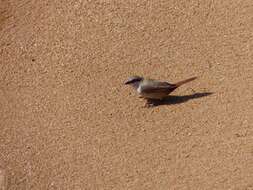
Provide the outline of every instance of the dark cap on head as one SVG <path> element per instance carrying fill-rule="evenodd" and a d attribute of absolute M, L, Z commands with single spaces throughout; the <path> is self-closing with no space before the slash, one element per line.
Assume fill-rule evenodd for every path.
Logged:
<path fill-rule="evenodd" d="M 130 77 L 129 77 L 127 81 L 124 83 L 127 84 L 125 85 L 130 84 L 144 80 L 143 79 L 143 77 L 137 76 L 132 76 Z"/>

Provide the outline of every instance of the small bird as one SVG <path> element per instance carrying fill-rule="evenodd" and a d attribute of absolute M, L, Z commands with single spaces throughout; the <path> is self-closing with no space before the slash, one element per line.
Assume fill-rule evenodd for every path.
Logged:
<path fill-rule="evenodd" d="M 172 84 L 173 83 L 164 82 L 152 79 L 146 79 L 142 77 L 138 76 L 132 76 L 128 78 L 128 79 L 125 83 L 125 85 L 130 85 L 137 91 L 141 98 L 147 99 L 147 106 L 153 105 L 152 104 L 152 100 L 162 100 L 166 98 L 169 94 L 180 86 L 191 81 L 195 80 L 198 77 L 194 77 Z"/>

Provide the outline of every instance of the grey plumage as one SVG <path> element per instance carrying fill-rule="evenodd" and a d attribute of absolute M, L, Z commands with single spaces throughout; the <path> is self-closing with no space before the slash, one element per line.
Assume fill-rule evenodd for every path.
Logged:
<path fill-rule="evenodd" d="M 128 84 L 134 87 L 141 96 L 142 97 L 146 99 L 157 99 L 161 100 L 165 98 L 173 91 L 181 85 L 196 79 L 196 77 L 194 77 L 181 81 L 177 83 L 173 84 L 166 82 L 156 80 L 152 79 L 144 79 L 143 77 L 137 76 L 132 76 L 124 83 L 127 84 Z"/>

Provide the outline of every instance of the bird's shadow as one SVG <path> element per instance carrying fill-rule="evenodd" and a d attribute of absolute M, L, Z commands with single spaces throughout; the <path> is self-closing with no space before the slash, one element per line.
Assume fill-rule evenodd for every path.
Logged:
<path fill-rule="evenodd" d="M 189 95 L 179 96 L 171 95 L 166 98 L 162 100 L 149 100 L 150 102 L 153 106 L 170 105 L 183 103 L 188 101 L 192 99 L 196 99 L 211 95 L 214 93 L 212 92 L 206 92 L 202 93 L 196 93 Z"/>

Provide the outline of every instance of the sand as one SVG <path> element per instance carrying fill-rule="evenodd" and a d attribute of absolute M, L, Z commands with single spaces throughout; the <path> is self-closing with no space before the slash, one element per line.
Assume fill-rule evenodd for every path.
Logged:
<path fill-rule="evenodd" d="M 190 0 L 176 1 L 172 0 L 140 1 L 105 1 L 29 0 L 0 0 L 0 7 L 0 175 L 0 189 L 22 190 L 27 189 L 89 189 L 160 189 L 222 189 L 245 190 L 253 189 L 253 15 L 253 0 L 236 1 L 228 0 L 220 1 L 216 0 L 196 1 Z M 198 79 L 181 87 L 173 93 L 171 99 L 161 105 L 151 108 L 144 108 L 145 101 L 139 98 L 131 88 L 122 84 L 132 74 L 173 82 L 197 75 Z"/>

